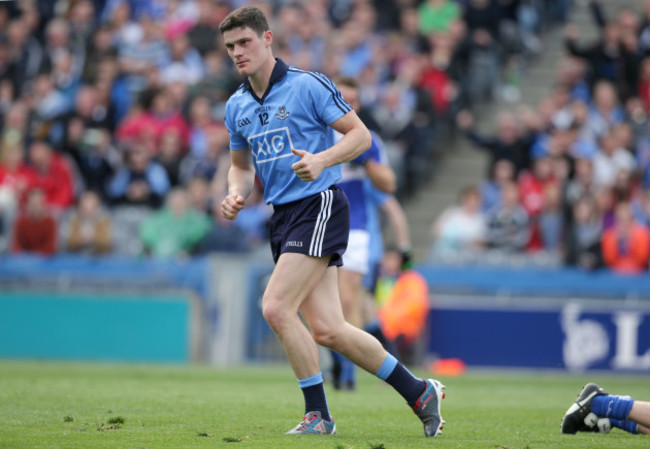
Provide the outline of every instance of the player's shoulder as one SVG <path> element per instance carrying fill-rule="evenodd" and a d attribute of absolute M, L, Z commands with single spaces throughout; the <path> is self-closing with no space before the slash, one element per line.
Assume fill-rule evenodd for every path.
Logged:
<path fill-rule="evenodd" d="M 232 93 L 226 102 L 226 111 L 231 111 L 236 108 L 242 107 L 247 100 L 246 95 L 245 97 L 246 92 L 245 83 L 242 83 L 237 89 L 234 93 Z"/>
<path fill-rule="evenodd" d="M 330 90 L 336 89 L 334 84 L 327 76 L 320 72 L 304 70 L 294 66 L 289 66 L 287 70 L 287 79 L 294 85 L 294 83 L 306 85 L 319 86 L 324 87 Z"/>
<path fill-rule="evenodd" d="M 241 99 L 244 95 L 246 92 L 246 85 L 245 83 L 241 83 L 237 89 L 230 96 L 227 101 L 227 105 L 229 102 L 231 105 L 241 100 Z"/>

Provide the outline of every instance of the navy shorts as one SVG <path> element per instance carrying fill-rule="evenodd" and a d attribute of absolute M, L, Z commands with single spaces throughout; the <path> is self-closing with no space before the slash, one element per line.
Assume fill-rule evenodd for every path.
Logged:
<path fill-rule="evenodd" d="M 323 257 L 332 256 L 329 265 L 334 266 L 342 266 L 342 256 L 347 247 L 350 223 L 350 206 L 346 195 L 338 186 L 334 185 L 328 189 L 318 194 L 290 203 L 274 206 L 274 213 L 270 222 L 270 241 L 273 258 L 276 263 L 283 252 L 294 252 L 316 257 Z"/>

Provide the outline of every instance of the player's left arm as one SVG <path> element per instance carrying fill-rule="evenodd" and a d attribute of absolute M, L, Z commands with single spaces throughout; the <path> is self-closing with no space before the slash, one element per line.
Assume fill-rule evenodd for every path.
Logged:
<path fill-rule="evenodd" d="M 354 111 L 351 111 L 329 125 L 344 136 L 333 146 L 317 154 L 313 154 L 303 150 L 297 149 L 292 149 L 293 153 L 301 157 L 301 160 L 293 164 L 292 168 L 298 177 L 304 181 L 312 181 L 316 179 L 324 169 L 332 166 L 351 161 L 369 148 L 371 144 L 371 137 L 368 130 Z"/>

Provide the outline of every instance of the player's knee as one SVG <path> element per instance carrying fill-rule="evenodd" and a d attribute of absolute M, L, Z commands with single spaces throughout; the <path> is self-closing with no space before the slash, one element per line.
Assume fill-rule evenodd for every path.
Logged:
<path fill-rule="evenodd" d="M 263 303 L 262 312 L 265 319 L 269 325 L 273 330 L 277 332 L 283 328 L 283 324 L 286 320 L 286 311 L 284 311 L 282 307 L 280 307 L 278 302 L 270 300 L 266 300 L 266 297 Z"/>
<path fill-rule="evenodd" d="M 326 327 L 322 327 L 320 328 L 312 329 L 312 335 L 317 344 L 332 349 L 337 349 L 340 335 L 334 328 Z"/>

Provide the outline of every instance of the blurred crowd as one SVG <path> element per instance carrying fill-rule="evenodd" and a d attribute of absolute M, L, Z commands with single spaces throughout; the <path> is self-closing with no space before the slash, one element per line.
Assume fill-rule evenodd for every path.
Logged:
<path fill-rule="evenodd" d="M 588 42 L 580 38 L 580 30 L 575 24 L 567 24 L 564 33 L 565 56 L 561 62 L 552 91 L 534 108 L 522 108 L 515 113 L 504 113 L 498 118 L 495 133 L 489 135 L 478 131 L 470 110 L 460 111 L 456 117 L 457 125 L 472 143 L 490 155 L 489 173 L 480 185 L 468 187 L 461 192 L 458 204 L 446 210 L 434 223 L 432 257 L 441 260 L 462 256 L 482 260 L 499 260 L 526 255 L 528 260 L 554 260 L 558 263 L 589 269 L 604 267 L 627 273 L 647 270 L 650 252 L 650 1 L 640 2 L 638 10 L 620 9 L 615 16 L 607 17 L 600 1 L 592 0 L 587 3 L 598 32 L 598 39 Z"/>
<path fill-rule="evenodd" d="M 227 13 L 246 2 L 216 0 L 23 0 L 0 3 L 0 252 L 71 253 L 185 256 L 213 251 L 250 251 L 264 243 L 270 210 L 262 201 L 260 185 L 235 223 L 222 219 L 217 208 L 227 187 L 228 135 L 223 123 L 225 101 L 241 82 L 225 52 L 216 27 Z M 343 74 L 360 80 L 363 120 L 384 138 L 399 181 L 399 198 L 409 198 L 430 176 L 439 145 L 458 113 L 497 96 L 507 68 L 518 68 L 541 50 L 540 34 L 547 25 L 565 21 L 571 0 L 334 0 L 254 2 L 271 17 L 276 55 L 290 64 L 331 76 Z M 574 48 L 574 53 L 597 52 L 583 59 L 572 59 L 563 88 L 546 108 L 548 121 L 561 121 L 536 147 L 549 155 L 546 171 L 557 178 L 555 156 L 567 154 L 568 139 L 580 129 L 581 141 L 596 145 L 612 119 L 625 116 L 619 99 L 637 92 L 637 86 L 610 67 L 609 50 L 612 45 L 637 66 L 635 80 L 650 82 L 649 65 L 628 56 L 631 46 L 643 43 L 643 19 L 631 14 L 603 28 L 603 56 L 597 50 Z M 611 83 L 601 88 L 605 110 L 592 113 L 591 92 L 605 78 Z M 532 190 L 546 183 L 536 169 L 529 176 Z M 637 143 L 637 129 L 624 129 L 611 136 L 619 150 L 619 134 L 633 134 Z M 536 211 L 548 208 L 537 189 Z M 528 170 L 528 160 L 521 160 L 510 171 Z M 635 104 L 642 113 L 650 101 L 639 97 Z M 617 186 L 626 181 L 610 170 L 602 175 L 616 178 Z M 579 112 L 578 98 L 582 103 L 582 125 L 573 119 Z M 494 184 L 491 194 L 498 198 L 500 187 Z"/>

